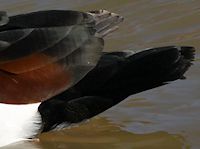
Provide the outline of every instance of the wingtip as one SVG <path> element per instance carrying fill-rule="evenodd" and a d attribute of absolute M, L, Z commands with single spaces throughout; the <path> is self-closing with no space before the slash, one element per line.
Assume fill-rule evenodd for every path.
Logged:
<path fill-rule="evenodd" d="M 180 51 L 182 55 L 183 55 L 185 59 L 187 59 L 191 61 L 194 61 L 195 55 L 196 50 L 195 47 L 189 46 L 182 46 L 181 49 L 181 51 Z"/>
<path fill-rule="evenodd" d="M 124 18 L 121 16 L 115 13 L 110 12 L 106 10 L 100 9 L 101 10 L 97 10 L 89 11 L 88 14 L 90 15 L 94 18 L 95 22 L 95 27 L 97 32 L 96 36 L 101 37 L 103 37 L 111 33 L 117 29 L 118 29 L 118 23 L 119 25 L 122 21 L 123 23 Z"/>

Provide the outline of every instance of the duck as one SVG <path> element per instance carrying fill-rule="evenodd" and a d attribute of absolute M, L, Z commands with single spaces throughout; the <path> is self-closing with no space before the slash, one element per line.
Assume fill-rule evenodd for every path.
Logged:
<path fill-rule="evenodd" d="M 0 80 L 1 84 L 0 89 L 0 121 L 1 125 L 0 130 L 0 147 L 5 146 L 20 141 L 34 139 L 40 134 L 46 132 L 59 129 L 63 129 L 73 124 L 77 124 L 93 117 L 109 109 L 122 101 L 131 95 L 167 84 L 178 79 L 185 79 L 184 74 L 190 67 L 194 59 L 195 52 L 195 48 L 191 46 L 170 46 L 151 48 L 135 52 L 134 49 L 115 52 L 103 52 L 104 37 L 109 34 L 118 29 L 118 24 L 123 21 L 123 17 L 117 14 L 104 10 L 99 10 L 84 12 L 69 10 L 46 10 L 11 16 L 7 16 L 6 12 L 0 12 Z"/>

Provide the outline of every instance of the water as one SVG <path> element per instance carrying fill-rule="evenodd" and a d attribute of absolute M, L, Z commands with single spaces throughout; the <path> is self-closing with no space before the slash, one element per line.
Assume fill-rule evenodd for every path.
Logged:
<path fill-rule="evenodd" d="M 200 81 L 199 77 L 200 73 L 200 54 L 199 50 L 200 46 L 200 1 L 196 0 L 153 0 L 149 1 L 143 0 L 61 0 L 48 0 L 44 1 L 38 0 L 1 0 L 0 10 L 8 10 L 10 15 L 19 13 L 44 9 L 67 9 L 80 10 L 84 11 L 98 9 L 106 9 L 118 13 L 125 17 L 125 22 L 121 25 L 119 30 L 106 38 L 106 42 L 105 51 L 118 51 L 127 49 L 132 50 L 137 50 L 152 47 L 171 45 L 188 45 L 197 47 L 196 57 L 194 64 L 186 74 L 187 80 L 179 80 L 167 85 L 132 96 L 118 105 L 95 118 L 91 120 L 62 131 L 46 133 L 39 136 L 41 141 L 31 141 L 21 142 L 8 147 L 3 147 L 6 149 L 27 149 L 63 149 L 92 148 L 101 149 L 120 148 L 133 149 L 183 149 L 198 149 L 200 145 L 200 131 L 199 127 L 200 123 Z"/>

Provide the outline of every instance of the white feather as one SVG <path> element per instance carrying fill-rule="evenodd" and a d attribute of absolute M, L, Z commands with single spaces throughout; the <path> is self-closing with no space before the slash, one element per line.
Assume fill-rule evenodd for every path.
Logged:
<path fill-rule="evenodd" d="M 37 104 L 18 105 L 4 104 L 0 104 L 0 147 L 3 146 L 16 142 L 20 141 L 33 137 L 38 134 L 41 128 L 41 116 L 39 112 L 38 111 L 38 105 L 39 107 L 40 103 L 35 103 Z"/>

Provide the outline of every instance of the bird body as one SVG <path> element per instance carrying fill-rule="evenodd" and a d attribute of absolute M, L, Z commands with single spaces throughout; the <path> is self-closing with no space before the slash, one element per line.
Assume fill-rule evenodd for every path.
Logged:
<path fill-rule="evenodd" d="M 8 144 L 23 140 L 34 138 L 40 133 L 50 131 L 59 127 L 77 123 L 93 117 L 117 104 L 130 95 L 163 85 L 175 80 L 184 78 L 184 74 L 190 67 L 194 58 L 194 48 L 185 46 L 181 47 L 177 46 L 172 46 L 153 48 L 134 53 L 125 51 L 108 53 L 102 52 L 104 43 L 103 37 L 117 28 L 117 24 L 123 20 L 121 16 L 103 10 L 85 13 L 73 11 L 42 11 L 9 17 L 7 23 L 4 17 L 0 22 L 0 80 L 1 84 L 0 89 L 0 146 L 4 146 Z"/>

